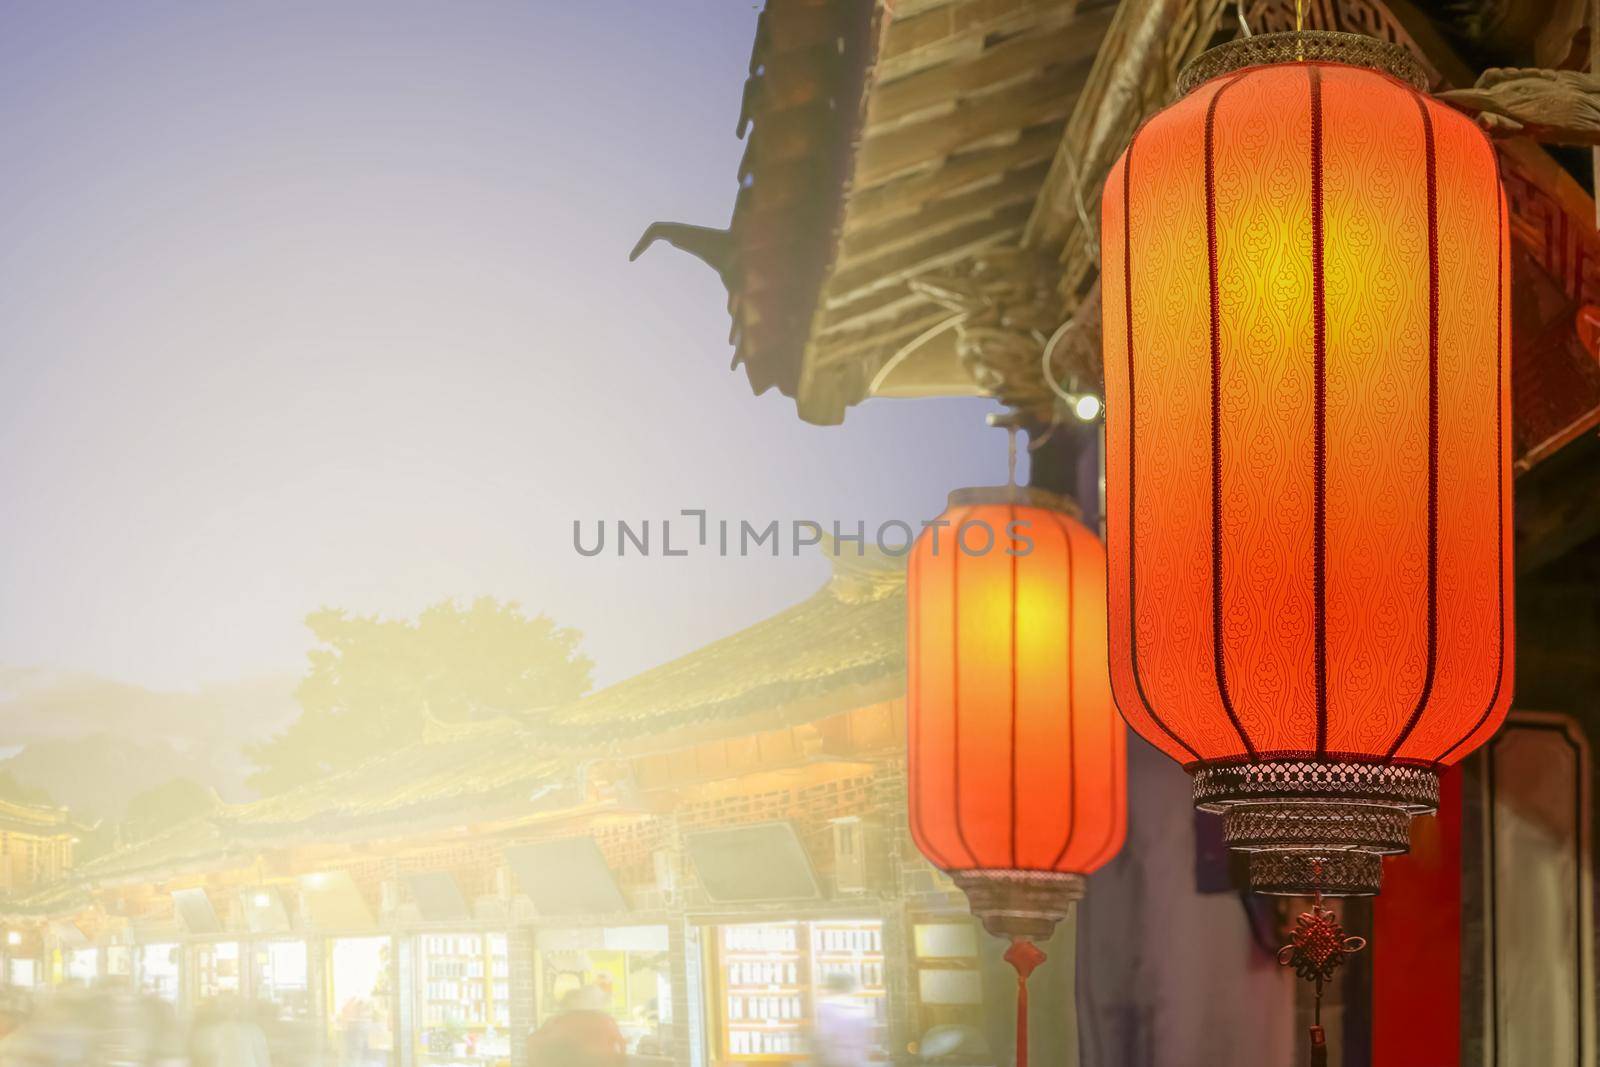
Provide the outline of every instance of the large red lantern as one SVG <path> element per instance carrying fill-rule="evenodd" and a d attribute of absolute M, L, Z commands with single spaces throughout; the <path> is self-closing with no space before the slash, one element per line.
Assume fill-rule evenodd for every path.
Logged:
<path fill-rule="evenodd" d="M 1145 124 L 1107 177 L 1102 212 L 1110 649 L 1115 700 L 1132 727 L 1193 772 L 1197 805 L 1224 813 L 1227 842 L 1250 853 L 1253 888 L 1276 893 L 1368 894 L 1379 890 L 1382 854 L 1407 850 L 1410 816 L 1437 806 L 1437 771 L 1478 747 L 1501 724 L 1512 693 L 1511 511 L 1507 225 L 1494 148 L 1468 119 L 1433 100 L 1405 52 L 1372 39 L 1326 32 L 1249 37 L 1208 53 L 1185 76 L 1187 94 Z"/>
<path fill-rule="evenodd" d="M 1044 958 L 1033 942 L 1046 940 L 1084 890 L 1084 878 L 1120 850 L 1126 830 L 1125 731 L 1112 703 L 1106 667 L 1105 554 L 1101 542 L 1077 519 L 1071 502 L 1036 489 L 1012 487 L 957 491 L 944 515 L 918 538 L 909 562 L 908 688 L 910 825 L 916 845 L 932 863 L 951 874 L 988 931 L 1014 941 L 1008 956 L 1022 979 Z M 1019 1063 L 1026 1063 L 1026 989 L 1019 988 Z"/>

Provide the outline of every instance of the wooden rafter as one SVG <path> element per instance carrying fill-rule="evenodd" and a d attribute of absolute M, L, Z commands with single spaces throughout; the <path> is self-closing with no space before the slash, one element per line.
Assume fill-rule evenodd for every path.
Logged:
<path fill-rule="evenodd" d="M 836 309 L 884 288 L 902 284 L 915 275 L 946 266 L 951 262 L 996 243 L 1017 236 L 1026 220 L 1030 205 L 1024 204 L 1004 209 L 984 218 L 939 235 L 910 247 L 870 257 L 834 274 L 825 289 L 823 304 L 825 308 Z"/>
<path fill-rule="evenodd" d="M 1021 130 L 1016 136 L 1001 143 L 961 152 L 948 157 L 938 167 L 855 192 L 847 209 L 851 226 L 873 226 L 888 220 L 917 215 L 926 204 L 994 180 L 995 175 L 1049 161 L 1053 156 L 1060 132 L 1059 125 L 1044 125 Z"/>
<path fill-rule="evenodd" d="M 1075 98 L 1071 90 L 1083 74 L 1068 67 L 1055 67 L 1023 82 L 960 104 L 950 114 L 935 116 L 914 125 L 901 127 L 864 141 L 857 152 L 854 187 L 867 188 L 908 171 L 938 165 L 943 158 L 963 148 L 1018 130 L 1042 123 L 1064 119 L 1071 110 Z"/>
<path fill-rule="evenodd" d="M 1110 9 L 1097 9 L 1043 30 L 1017 36 L 982 52 L 970 60 L 934 67 L 881 86 L 871 99 L 865 128 L 869 136 L 923 113 L 949 111 L 957 101 L 1030 76 L 1050 66 L 1093 58 L 1098 38 L 1110 18 Z"/>

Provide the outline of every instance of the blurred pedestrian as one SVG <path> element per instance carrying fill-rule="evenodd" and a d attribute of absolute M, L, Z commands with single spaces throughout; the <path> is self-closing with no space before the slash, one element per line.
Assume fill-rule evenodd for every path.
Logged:
<path fill-rule="evenodd" d="M 609 1010 L 610 1001 L 604 990 L 596 986 L 588 985 L 568 993 L 562 1000 L 560 1011 L 529 1037 L 528 1058 L 531 1067 L 624 1067 L 626 1060 L 626 1041 Z"/>
<path fill-rule="evenodd" d="M 190 1067 L 271 1067 L 271 1056 L 266 1036 L 262 1028 L 235 997 L 210 1001 L 197 1008 L 190 1040 Z"/>
<path fill-rule="evenodd" d="M 863 1067 L 869 1060 L 875 1022 L 869 1007 L 858 997 L 854 979 L 846 971 L 829 972 L 824 981 L 824 994 L 817 1002 L 811 1044 L 814 1067 Z"/>

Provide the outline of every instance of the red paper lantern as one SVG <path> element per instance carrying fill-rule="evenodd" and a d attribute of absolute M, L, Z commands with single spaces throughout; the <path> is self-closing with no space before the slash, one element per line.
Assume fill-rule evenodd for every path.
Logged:
<path fill-rule="evenodd" d="M 1376 893 L 1383 854 L 1407 849 L 1409 815 L 1437 806 L 1437 769 L 1468 754 L 1498 728 L 1512 696 L 1511 508 L 1507 220 L 1494 149 L 1470 120 L 1431 99 L 1406 53 L 1368 38 L 1309 32 L 1248 38 L 1208 53 L 1188 76 L 1188 95 L 1150 119 L 1108 175 L 1102 206 L 1110 647 L 1115 700 L 1131 726 L 1194 773 L 1196 804 L 1224 812 L 1229 844 L 1252 852 L 1252 884 L 1264 892 Z"/>
<path fill-rule="evenodd" d="M 1074 515 L 1071 503 L 1038 490 L 1009 488 L 955 492 L 940 525 L 930 526 L 917 541 L 909 561 L 908 689 L 910 825 L 917 846 L 930 861 L 955 877 L 992 933 L 1045 939 L 1083 887 L 1083 877 L 1108 861 L 1122 845 L 1126 823 L 1124 726 L 1113 709 L 1106 669 L 1105 556 L 1102 544 Z"/>
<path fill-rule="evenodd" d="M 1125 727 L 1113 709 L 1106 666 L 1106 571 L 1104 546 L 1077 518 L 1071 502 L 1042 491 L 1009 486 L 952 493 L 948 510 L 918 538 L 909 562 L 908 688 L 910 827 L 919 850 L 961 887 L 987 930 L 1014 942 L 1005 957 L 1018 970 L 1018 1065 L 1027 1064 L 1027 976 L 1045 958 L 1035 943 L 1047 939 L 1084 890 L 1084 876 L 1106 863 L 1122 846 L 1126 829 Z"/>

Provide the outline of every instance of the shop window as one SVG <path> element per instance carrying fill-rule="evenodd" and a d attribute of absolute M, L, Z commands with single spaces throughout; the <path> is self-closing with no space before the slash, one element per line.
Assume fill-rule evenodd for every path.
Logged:
<path fill-rule="evenodd" d="M 368 1067 L 391 1064 L 393 1047 L 393 994 L 391 980 L 391 943 L 388 937 L 360 937 L 334 940 L 331 944 L 329 978 L 335 1043 L 343 1062 Z"/>
<path fill-rule="evenodd" d="M 828 921 L 730 925 L 717 930 L 717 987 L 714 1004 L 717 1009 L 719 1053 L 729 1063 L 806 1059 L 819 1032 L 840 1026 L 868 1030 L 880 1056 L 884 1053 L 886 1018 L 882 924 L 872 920 Z"/>
<path fill-rule="evenodd" d="M 311 1011 L 306 943 L 298 940 L 257 942 L 253 947 L 254 961 L 253 987 L 255 998 L 277 1006 L 282 1017 L 298 1020 L 309 1018 Z"/>
<path fill-rule="evenodd" d="M 195 976 L 197 997 L 202 1001 L 224 996 L 238 995 L 241 991 L 241 950 L 238 942 L 203 943 L 195 947 L 196 972 Z"/>
<path fill-rule="evenodd" d="M 442 1066 L 503 1060 L 511 1055 L 510 1024 L 510 979 L 507 937 L 502 934 L 429 934 L 418 935 L 416 991 L 417 995 L 418 1059 L 421 1064 Z"/>
<path fill-rule="evenodd" d="M 1486 776 L 1486 905 L 1490 918 L 1487 953 L 1490 1014 L 1487 1024 L 1488 1062 L 1496 1067 L 1515 1067 L 1526 1063 L 1593 1065 L 1596 1045 L 1592 961 L 1593 930 L 1589 784 L 1591 769 L 1588 745 L 1574 721 L 1564 716 L 1516 713 L 1489 745 Z"/>
<path fill-rule="evenodd" d="M 24 958 L 13 958 L 9 960 L 8 975 L 9 984 L 15 987 L 23 989 L 33 989 L 38 983 L 38 965 L 36 960 Z"/>
<path fill-rule="evenodd" d="M 979 954 L 980 932 L 975 923 L 967 918 L 915 924 L 913 931 L 919 1023 L 919 1048 L 929 1056 L 973 1054 L 983 1047 L 983 988 Z"/>
<path fill-rule="evenodd" d="M 141 946 L 138 952 L 138 979 L 141 992 L 175 1004 L 179 996 L 181 975 L 180 946 L 171 942 Z"/>
<path fill-rule="evenodd" d="M 666 1054 L 664 1026 L 671 1024 L 671 975 L 666 927 L 658 926 L 540 930 L 537 941 L 537 1002 L 539 1021 L 542 1026 L 565 1011 L 582 1008 L 605 1011 L 613 1017 L 630 1053 L 640 1057 Z"/>
<path fill-rule="evenodd" d="M 99 950 L 95 948 L 80 948 L 69 951 L 65 958 L 65 974 L 69 983 L 88 986 L 95 982 L 99 974 Z"/>

